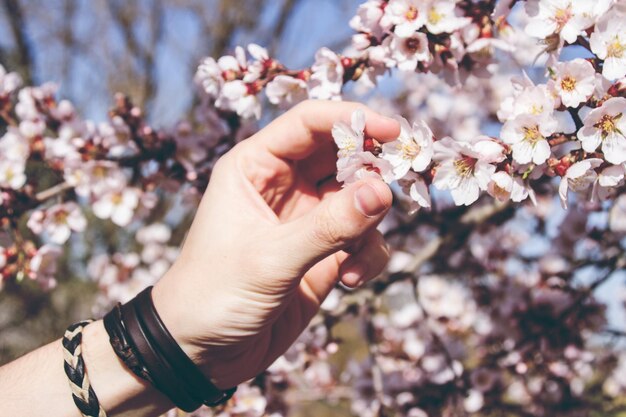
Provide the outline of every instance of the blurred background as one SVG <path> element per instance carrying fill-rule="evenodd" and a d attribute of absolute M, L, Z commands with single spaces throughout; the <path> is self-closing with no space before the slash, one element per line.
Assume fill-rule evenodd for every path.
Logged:
<path fill-rule="evenodd" d="M 0 62 L 7 70 L 20 72 L 27 86 L 53 82 L 59 85 L 58 97 L 72 100 L 84 118 L 98 122 L 106 120 L 116 91 L 129 95 L 136 104 L 146 109 L 150 123 L 157 127 L 171 126 L 190 112 L 194 104 L 193 75 L 201 58 L 231 53 L 237 44 L 258 43 L 269 48 L 271 54 L 291 68 L 310 66 L 315 52 L 321 45 L 340 50 L 349 43 L 352 32 L 348 25 L 360 0 L 140 0 L 131 2 L 118 0 L 0 0 Z M 84 276 L 71 276 L 80 267 L 59 272 L 59 286 L 49 294 L 29 285 L 6 286 L 0 293 L 0 364 L 5 363 L 40 345 L 58 338 L 70 322 L 92 315 L 91 307 L 97 292 L 96 285 Z M 115 226 L 103 224 L 98 233 L 105 234 Z M 74 253 L 74 261 L 87 263 L 80 253 Z"/>

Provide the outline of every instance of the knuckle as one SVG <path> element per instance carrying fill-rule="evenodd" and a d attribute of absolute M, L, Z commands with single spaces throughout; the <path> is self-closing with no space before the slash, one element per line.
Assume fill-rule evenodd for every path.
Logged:
<path fill-rule="evenodd" d="M 313 216 L 313 234 L 312 239 L 316 244 L 324 246 L 333 245 L 331 246 L 340 245 L 346 242 L 347 238 L 344 229 L 334 213 L 328 209 L 326 209 L 321 212 Z"/>

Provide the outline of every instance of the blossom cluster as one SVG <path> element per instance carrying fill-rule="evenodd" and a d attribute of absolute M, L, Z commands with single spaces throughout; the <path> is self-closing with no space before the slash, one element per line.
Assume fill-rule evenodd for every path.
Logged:
<path fill-rule="evenodd" d="M 62 245 L 70 244 L 72 235 L 80 236 L 86 229 L 89 217 L 111 222 L 118 227 L 126 227 L 147 217 L 160 201 L 158 190 L 178 190 L 182 186 L 185 191 L 182 202 L 194 202 L 206 184 L 212 165 L 222 152 L 212 148 L 222 139 L 235 140 L 227 121 L 221 118 L 205 98 L 196 111 L 195 121 L 202 124 L 202 129 L 192 129 L 190 122 L 182 122 L 170 130 L 156 131 L 145 122 L 143 112 L 122 95 L 118 95 L 108 122 L 96 123 L 82 119 L 68 100 L 56 101 L 56 85 L 48 83 L 38 87 L 23 86 L 20 77 L 14 73 L 7 73 L 0 65 L 0 116 L 7 130 L 0 138 L 0 219 L 13 233 L 12 244 L 0 248 L 2 255 L 0 286 L 4 280 L 30 278 L 48 289 L 55 285 L 56 264 L 63 255 Z M 17 227 L 24 218 L 27 232 Z"/>
<path fill-rule="evenodd" d="M 600 75 L 596 74 L 588 60 L 578 59 L 555 65 L 554 78 L 544 85 L 534 85 L 527 77 L 518 81 L 514 97 L 504 100 L 498 114 L 503 123 L 500 139 L 482 135 L 466 140 L 456 140 L 450 137 L 435 140 L 429 127 L 423 121 L 411 124 L 405 119 L 400 119 L 401 133 L 394 141 L 381 144 L 374 138 L 365 138 L 365 115 L 359 109 L 352 115 L 351 126 L 339 121 L 333 129 L 333 137 L 338 148 L 337 181 L 348 184 L 368 176 L 376 176 L 389 183 L 397 181 L 406 195 L 410 197 L 413 213 L 418 207 L 431 207 L 431 198 L 427 187 L 431 184 L 439 190 L 449 190 L 456 205 L 469 205 L 477 201 L 481 192 L 487 192 L 497 200 L 519 202 L 529 198 L 535 202 L 534 191 L 531 182 L 546 177 L 561 176 L 559 192 L 563 206 L 567 207 L 567 191 L 588 192 L 590 201 L 605 200 L 614 195 L 624 182 L 626 155 L 626 94 L 621 85 L 611 85 Z M 571 89 L 559 93 L 557 85 L 572 84 Z M 565 100 L 574 100 L 574 107 L 565 106 Z M 586 70 L 587 78 L 579 74 Z M 583 93 L 571 93 L 578 88 Z M 581 119 L 578 113 L 587 115 Z"/>
<path fill-rule="evenodd" d="M 497 27 L 490 17 L 491 10 L 488 4 L 449 0 L 420 1 L 416 0 L 370 0 L 361 5 L 349 25 L 359 33 L 352 38 L 352 50 L 342 55 L 324 47 L 318 50 L 312 67 L 300 70 L 289 70 L 276 59 L 269 56 L 268 51 L 254 43 L 248 46 L 249 58 L 242 47 L 237 47 L 234 54 L 215 59 L 210 57 L 203 60 L 196 74 L 196 80 L 214 100 L 217 108 L 235 112 L 244 118 L 253 117 L 259 118 L 261 113 L 261 93 L 264 89 L 270 103 L 284 107 L 292 105 L 306 98 L 332 100 L 341 99 L 344 83 L 356 81 L 365 88 L 375 87 L 378 77 L 395 68 L 405 71 L 441 73 L 451 84 L 458 84 L 471 74 L 491 75 L 488 69 L 494 58 L 496 50 L 511 50 L 510 45 L 494 36 L 505 27 Z"/>

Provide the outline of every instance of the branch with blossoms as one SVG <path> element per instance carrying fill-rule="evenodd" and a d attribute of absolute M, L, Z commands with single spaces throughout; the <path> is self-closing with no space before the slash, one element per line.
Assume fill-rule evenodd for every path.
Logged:
<path fill-rule="evenodd" d="M 375 172 L 388 182 L 396 180 L 413 202 L 413 209 L 432 205 L 427 186 L 450 191 L 456 205 L 472 205 L 485 190 L 498 200 L 520 202 L 528 198 L 535 200 L 531 182 L 544 176 L 561 178 L 559 194 L 565 208 L 569 190 L 588 193 L 591 200 L 606 200 L 623 182 L 626 156 L 626 86 L 620 80 L 626 73 L 626 40 L 624 36 L 624 8 L 618 3 L 585 1 L 575 7 L 566 1 L 561 8 L 534 0 L 523 3 L 530 18 L 524 30 L 549 44 L 545 51 L 550 54 L 547 82 L 536 85 L 526 76 L 514 80 L 514 95 L 502 101 L 497 116 L 503 124 L 499 139 L 481 135 L 466 141 L 446 137 L 435 140 L 428 126 L 421 122 L 411 124 L 402 120 L 402 132 L 396 142 L 382 146 L 373 138 L 363 138 L 364 121 L 362 114 L 354 114 L 351 126 L 341 123 L 332 131 L 339 150 L 338 181 L 348 183 Z M 259 94 L 264 88 L 270 103 L 287 106 L 306 98 L 339 99 L 345 83 L 354 80 L 373 87 L 378 76 L 393 68 L 408 71 L 441 73 L 451 84 L 459 84 L 470 75 L 489 76 L 488 67 L 495 62 L 496 50 L 511 51 L 516 47 L 510 36 L 514 28 L 505 20 L 513 2 L 500 2 L 495 10 L 495 2 L 391 0 L 370 0 L 361 5 L 350 24 L 358 33 L 353 38 L 354 56 L 339 55 L 325 48 L 318 51 L 313 67 L 298 71 L 288 70 L 258 45 L 249 45 L 250 61 L 242 47 L 237 48 L 235 56 L 226 56 L 219 59 L 207 58 L 200 66 L 196 76 L 217 107 L 235 112 L 243 117 L 260 117 L 261 105 Z M 565 45 L 586 45 L 593 58 L 558 62 L 557 58 Z"/>
<path fill-rule="evenodd" d="M 97 124 L 87 120 L 82 120 L 70 102 L 55 100 L 56 87 L 50 83 L 39 87 L 23 87 L 19 76 L 0 67 L 0 120 L 4 121 L 6 132 L 0 139 L 0 220 L 8 236 L 9 243 L 0 248 L 0 283 L 17 279 L 29 278 L 49 289 L 56 284 L 57 259 L 63 255 L 61 247 L 70 241 L 72 234 L 81 233 L 87 229 L 86 209 L 97 218 L 110 221 L 116 226 L 125 227 L 136 221 L 148 218 L 160 199 L 158 193 L 165 189 L 183 189 L 190 203 L 205 189 L 214 161 L 238 140 L 237 133 L 240 123 L 229 114 L 217 112 L 204 95 L 190 122 L 182 121 L 174 129 L 155 130 L 145 120 L 143 112 L 124 95 L 118 94 L 109 115 L 109 121 Z M 27 231 L 19 229 L 26 216 Z"/>

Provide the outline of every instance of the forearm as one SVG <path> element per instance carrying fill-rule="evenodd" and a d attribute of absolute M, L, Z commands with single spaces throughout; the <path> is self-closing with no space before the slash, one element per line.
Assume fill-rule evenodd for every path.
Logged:
<path fill-rule="evenodd" d="M 63 354 L 61 340 L 56 340 L 0 368 L 0 416 L 12 417 L 17 416 L 40 416 L 79 417 L 80 413 L 73 402 L 68 381 L 63 368 Z M 150 385 L 133 374 L 114 353 L 101 319 L 87 326 L 83 331 L 82 351 L 90 382 L 108 416 L 158 416 L 173 407 L 170 401 Z"/>

